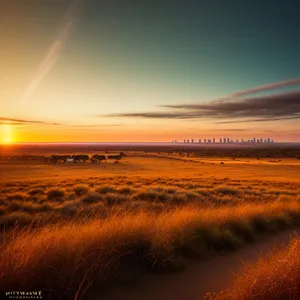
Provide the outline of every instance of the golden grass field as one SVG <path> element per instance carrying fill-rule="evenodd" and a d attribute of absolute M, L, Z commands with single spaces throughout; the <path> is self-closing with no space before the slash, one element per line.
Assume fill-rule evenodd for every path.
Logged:
<path fill-rule="evenodd" d="M 0 202 L 1 251 L 0 262 L 0 290 L 13 290 L 17 289 L 43 290 L 49 299 L 84 299 L 90 289 L 114 282 L 125 270 L 138 266 L 141 272 L 183 268 L 184 259 L 191 257 L 205 258 L 221 251 L 231 251 L 255 240 L 258 235 L 271 233 L 300 223 L 300 161 L 292 158 L 275 159 L 231 158 L 188 158 L 131 152 L 120 163 L 80 164 L 46 164 L 40 161 L 22 161 L 0 160 L 0 173 L 1 179 Z M 240 285 L 247 292 L 247 284 L 257 275 L 254 270 Z M 252 299 L 239 292 L 237 299 Z"/>

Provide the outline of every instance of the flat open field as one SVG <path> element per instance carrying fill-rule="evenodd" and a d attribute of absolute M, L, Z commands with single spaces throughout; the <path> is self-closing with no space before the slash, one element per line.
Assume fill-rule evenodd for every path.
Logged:
<path fill-rule="evenodd" d="M 42 161 L 28 161 L 0 160 L 0 174 L 1 182 L 23 181 L 50 180 L 54 181 L 67 178 L 71 179 L 78 178 L 86 179 L 92 177 L 103 178 L 125 176 L 128 178 L 145 178 L 184 179 L 191 178 L 196 179 L 207 178 L 211 178 L 231 180 L 257 180 L 283 182 L 300 182 L 299 172 L 300 170 L 300 160 L 293 158 L 272 159 L 266 158 L 258 160 L 254 158 L 241 158 L 233 160 L 232 158 L 213 158 L 209 157 L 195 158 L 183 158 L 176 156 L 170 156 L 155 154 L 130 153 L 118 164 L 113 164 L 112 162 L 96 164 L 86 163 L 71 164 L 65 163 L 51 164 L 47 164 Z"/>
<path fill-rule="evenodd" d="M 87 299 L 90 290 L 94 290 L 93 299 L 104 299 L 109 291 L 103 286 L 124 280 L 124 273 L 131 278 L 139 277 L 140 273 L 183 269 L 186 259 L 211 257 L 217 253 L 235 250 L 256 240 L 258 236 L 275 233 L 282 229 L 289 228 L 300 223 L 300 161 L 294 153 L 290 155 L 264 157 L 237 155 L 198 155 L 185 151 L 163 152 L 160 149 L 125 150 L 125 156 L 117 163 L 113 159 L 94 164 L 90 161 L 74 163 L 61 162 L 47 163 L 41 158 L 34 158 L 14 153 L 9 157 L 7 150 L 0 160 L 0 228 L 1 232 L 0 289 L 28 289 L 44 291 L 47 299 Z M 30 155 L 49 156 L 59 152 L 48 149 L 42 152 L 30 151 Z M 117 155 L 120 149 L 105 149 L 97 153 L 107 155 Z M 79 154 L 81 150 L 68 148 L 58 153 Z M 83 153 L 92 156 L 96 152 L 87 150 Z"/>

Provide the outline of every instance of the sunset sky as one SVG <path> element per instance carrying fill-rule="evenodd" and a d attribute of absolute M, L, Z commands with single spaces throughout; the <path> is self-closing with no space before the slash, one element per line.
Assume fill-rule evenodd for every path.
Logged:
<path fill-rule="evenodd" d="M 278 141 L 300 141 L 300 34 L 299 1 L 187 0 L 138 0 L 0 0 L 0 143 L 26 142 L 99 142 L 170 141 L 174 139 L 222 137 L 241 138 L 270 137 Z"/>

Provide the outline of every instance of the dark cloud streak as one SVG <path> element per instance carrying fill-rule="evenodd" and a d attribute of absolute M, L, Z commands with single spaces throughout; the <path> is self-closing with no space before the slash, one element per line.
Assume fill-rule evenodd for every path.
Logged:
<path fill-rule="evenodd" d="M 10 118 L 0 117 L 0 120 L 1 124 L 6 125 L 28 125 L 32 124 L 49 125 L 55 125 L 53 126 L 60 125 L 64 125 L 60 123 L 50 122 L 41 121 L 33 120 L 28 120 L 20 119 Z"/>
<path fill-rule="evenodd" d="M 277 94 L 252 97 L 235 100 L 229 99 L 216 100 L 211 102 L 195 104 L 169 105 L 162 106 L 172 111 L 156 112 L 125 113 L 110 115 L 112 117 L 150 118 L 153 119 L 220 119 L 225 121 L 219 121 L 218 123 L 258 122 L 260 122 L 279 120 L 300 119 L 300 89 L 292 92 L 277 93 Z"/>

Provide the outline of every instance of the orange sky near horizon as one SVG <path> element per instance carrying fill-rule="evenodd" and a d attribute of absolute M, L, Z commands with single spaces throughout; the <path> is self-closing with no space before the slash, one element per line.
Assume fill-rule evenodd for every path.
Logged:
<path fill-rule="evenodd" d="M 276 141 L 300 141 L 300 132 L 296 130 L 292 130 L 288 133 L 285 131 L 278 131 L 266 130 L 263 133 L 260 128 L 249 130 L 227 129 L 221 128 L 217 129 L 193 127 L 185 128 L 181 128 L 175 125 L 166 127 L 155 126 L 151 127 L 144 126 L 144 127 L 124 125 L 108 127 L 82 128 L 75 128 L 57 125 L 56 126 L 34 125 L 26 126 L 0 125 L 0 130 L 1 136 L 0 140 L 2 144 L 34 142 L 38 143 L 45 142 L 169 142 L 175 140 L 182 141 L 185 139 L 194 139 L 196 143 L 200 137 L 202 139 L 211 139 L 215 137 L 217 142 L 221 138 L 228 137 L 234 140 L 238 139 L 242 139 L 246 140 L 254 138 L 270 138 Z"/>

